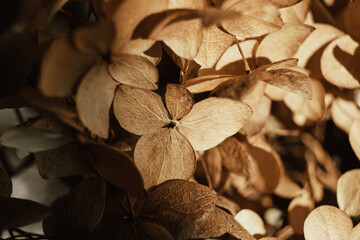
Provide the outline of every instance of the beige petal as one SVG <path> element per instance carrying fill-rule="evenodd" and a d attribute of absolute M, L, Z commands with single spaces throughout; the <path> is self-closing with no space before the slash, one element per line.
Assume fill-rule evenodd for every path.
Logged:
<path fill-rule="evenodd" d="M 230 99 L 210 97 L 195 104 L 189 114 L 180 120 L 180 124 L 178 126 L 179 132 L 183 134 L 189 141 L 195 150 L 206 150 L 211 148 L 222 142 L 226 138 L 238 132 L 248 118 L 251 116 L 252 112 L 251 108 L 246 104 L 240 101 L 235 101 Z"/>
<path fill-rule="evenodd" d="M 311 4 L 311 0 L 301 0 L 303 1 L 298 1 L 298 3 L 294 5 L 279 9 L 281 16 L 282 21 L 285 23 L 304 23 L 304 22 L 309 11 L 310 6 Z"/>
<path fill-rule="evenodd" d="M 276 6 L 269 1 L 265 0 L 226 0 L 221 6 L 222 9 L 231 11 L 235 11 L 241 13 L 241 16 L 232 20 L 225 20 L 221 23 L 225 30 L 232 34 L 234 34 L 237 38 L 242 39 L 261 36 L 270 32 L 276 31 L 282 26 L 282 22 L 280 18 L 280 14 Z"/>
<path fill-rule="evenodd" d="M 345 34 L 341 31 L 331 25 L 322 23 L 314 23 L 315 30 L 309 34 L 309 35 L 305 40 L 300 46 L 294 56 L 294 57 L 299 59 L 298 66 L 305 67 L 311 58 L 314 57 L 315 53 L 324 47 L 328 43 L 335 38 Z"/>
<path fill-rule="evenodd" d="M 353 150 L 358 158 L 359 160 L 360 158 L 360 119 L 356 119 L 352 124 L 350 129 L 349 136 L 349 141 L 351 145 Z"/>
<path fill-rule="evenodd" d="M 160 96 L 151 91 L 131 87 L 123 85 L 116 90 L 114 102 L 114 114 L 121 126 L 126 130 L 132 133 L 139 135 L 156 132 L 164 126 L 170 123 L 167 112 Z"/>
<path fill-rule="evenodd" d="M 350 240 L 355 240 L 360 239 L 360 224 L 357 224 L 353 229 L 350 236 Z"/>
<path fill-rule="evenodd" d="M 68 37 L 62 37 L 55 40 L 45 54 L 43 58 L 40 73 L 39 87 L 42 92 L 43 93 L 48 96 L 59 97 L 66 97 L 72 95 L 79 80 L 98 60 L 101 56 L 94 54 L 84 54 L 77 51 L 72 45 Z"/>
<path fill-rule="evenodd" d="M 189 179 L 194 174 L 196 166 L 195 154 L 193 148 L 184 136 L 173 129 L 167 128 L 163 128 L 151 134 L 146 134 L 142 136 L 136 145 L 134 155 L 135 164 L 139 170 L 144 181 L 145 190 L 146 189 L 170 179 Z"/>
<path fill-rule="evenodd" d="M 347 31 L 353 38 L 355 40 L 360 43 L 360 1 L 358 0 L 351 0 L 353 1 L 348 1 L 348 4 L 345 11 L 344 17 L 344 21 L 345 27 Z"/>
<path fill-rule="evenodd" d="M 242 209 L 241 211 L 237 213 L 234 217 L 236 221 L 240 223 L 251 235 L 255 235 L 257 234 L 261 235 L 265 235 L 266 231 L 264 223 L 260 216 L 255 212 L 249 209 Z"/>
<path fill-rule="evenodd" d="M 110 74 L 114 79 L 120 83 L 132 86 L 151 90 L 155 90 L 158 88 L 157 84 L 159 75 L 157 69 L 150 61 L 143 57 L 135 55 L 122 54 L 112 59 L 111 64 L 108 65 L 108 69 Z"/>
<path fill-rule="evenodd" d="M 256 55 L 258 64 L 261 65 L 267 64 L 270 62 L 274 62 L 285 59 L 290 58 L 295 54 L 299 47 L 306 38 L 314 29 L 313 27 L 308 25 L 302 24 L 292 24 L 288 23 L 283 25 L 281 29 L 266 36 L 259 45 Z M 276 49 L 276 51 L 273 50 Z"/>
<path fill-rule="evenodd" d="M 293 5 L 301 1 L 302 0 L 269 0 L 278 7 L 284 8 L 282 7 L 288 7 Z"/>
<path fill-rule="evenodd" d="M 190 112 L 191 109 L 194 103 L 194 100 L 192 94 L 184 87 L 180 85 L 174 84 L 168 84 L 166 88 L 165 98 L 166 102 L 166 106 L 170 114 L 174 120 L 180 119 Z"/>
<path fill-rule="evenodd" d="M 339 98 L 334 99 L 333 103 L 331 107 L 331 115 L 332 119 L 337 126 L 348 134 L 349 134 L 352 125 L 355 120 L 360 118 L 360 110 L 357 106 L 353 101 L 343 99 L 338 97 Z"/>
<path fill-rule="evenodd" d="M 283 174 L 281 176 L 278 184 L 274 191 L 275 194 L 283 198 L 291 199 L 295 197 L 300 194 L 301 194 L 302 190 L 300 186 L 290 179 L 287 175 Z"/>
<path fill-rule="evenodd" d="M 201 76 L 199 77 L 186 80 L 183 84 L 190 92 L 194 94 L 213 90 L 214 89 L 219 85 L 222 83 L 227 81 L 239 77 L 232 75 L 204 75 L 206 76 Z"/>
<path fill-rule="evenodd" d="M 293 112 L 304 115 L 308 119 L 315 121 L 319 120 L 323 117 L 325 110 L 325 105 L 324 101 L 325 93 L 324 87 L 322 85 L 319 81 L 314 79 L 310 79 L 310 82 L 312 91 L 312 95 L 311 100 L 309 100 L 302 96 L 294 93 L 290 93 L 286 94 L 284 98 L 284 102 Z"/>
<path fill-rule="evenodd" d="M 305 220 L 309 214 L 314 208 L 315 205 L 313 200 L 311 198 L 310 194 L 306 192 L 303 193 L 303 194 L 293 199 L 290 203 L 288 208 L 289 220 L 291 226 L 296 234 L 302 235 L 303 233 L 304 224 Z"/>
<path fill-rule="evenodd" d="M 349 35 L 345 35 L 338 38 L 334 40 L 327 46 L 322 54 L 321 59 L 321 71 L 325 79 L 334 85 L 340 87 L 352 89 L 360 87 L 360 76 L 358 72 L 358 67 L 360 63 L 359 43 L 355 42 Z"/>
<path fill-rule="evenodd" d="M 105 62 L 100 62 L 91 69 L 85 76 L 80 85 L 76 95 L 76 105 L 79 116 L 80 119 L 83 123 L 90 131 L 103 138 L 107 138 L 109 129 L 109 112 L 114 96 L 115 89 L 118 84 L 111 78 L 107 71 L 106 64 Z"/>
<path fill-rule="evenodd" d="M 315 162 L 314 160 L 308 159 L 310 158 L 309 156 L 313 157 L 312 153 L 309 153 L 307 150 L 305 153 L 305 157 L 307 161 L 307 171 L 312 194 L 313 197 L 316 202 L 320 202 L 323 199 L 324 195 L 324 188 L 322 184 L 318 180 L 316 171 L 318 167 Z"/>
<path fill-rule="evenodd" d="M 211 26 L 204 29 L 203 34 L 202 42 L 200 46 L 199 50 L 194 60 L 203 67 L 208 68 L 213 67 L 226 50 L 233 44 L 236 38 L 222 31 L 216 26 Z"/>
<path fill-rule="evenodd" d="M 352 230 L 353 226 L 352 222 L 349 216 L 339 209 L 335 207 L 327 205 L 322 205 L 311 212 L 306 219 L 304 225 L 304 235 L 306 240 L 341 240 L 348 239 Z"/>
<path fill-rule="evenodd" d="M 337 201 L 340 209 L 344 211 L 347 214 L 352 217 L 356 217 L 360 216 L 360 179 L 360 169 L 354 169 L 344 173 L 338 180 L 337 187 Z"/>
<path fill-rule="evenodd" d="M 207 1 L 205 0 L 169 0 L 169 4 L 168 8 L 171 9 L 204 9 L 207 5 Z"/>

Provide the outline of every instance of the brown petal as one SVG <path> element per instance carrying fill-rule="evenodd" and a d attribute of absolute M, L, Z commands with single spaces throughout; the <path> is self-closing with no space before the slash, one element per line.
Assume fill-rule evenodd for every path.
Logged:
<path fill-rule="evenodd" d="M 194 60 L 202 66 L 206 68 L 210 68 L 214 66 L 221 56 L 234 42 L 236 38 L 222 31 L 216 26 L 211 26 L 204 29 L 203 34 L 202 42 L 200 46 L 199 50 Z"/>
<path fill-rule="evenodd" d="M 162 128 L 153 133 L 143 135 L 139 140 L 136 145 L 134 154 L 135 164 L 139 170 L 143 179 L 144 179 L 145 189 L 146 189 L 170 179 L 189 179 L 194 174 L 196 166 L 195 154 L 193 148 L 184 136 L 173 129 L 169 128 Z"/>
<path fill-rule="evenodd" d="M 289 220 L 290 224 L 292 227 L 295 233 L 301 235 L 303 234 L 304 223 L 306 218 L 310 212 L 314 209 L 314 203 L 309 193 L 303 193 L 303 194 L 293 199 L 290 203 L 288 208 Z"/>
<path fill-rule="evenodd" d="M 348 239 L 352 230 L 353 226 L 351 219 L 344 212 L 337 208 L 332 206 L 326 205 L 322 205 L 311 212 L 306 219 L 304 225 L 304 235 L 306 240 L 330 240 L 328 239 L 337 240 L 341 240 Z"/>
<path fill-rule="evenodd" d="M 334 100 L 331 107 L 331 115 L 332 119 L 337 126 L 348 134 L 349 134 L 352 125 L 355 120 L 360 118 L 360 110 L 357 106 L 353 101 L 343 99 L 338 97 L 339 98 L 334 99 Z"/>
<path fill-rule="evenodd" d="M 80 119 L 87 128 L 92 132 L 102 138 L 107 138 L 109 129 L 109 112 L 114 96 L 115 89 L 117 84 L 111 77 L 108 73 L 105 62 L 100 62 L 93 67 L 85 76 L 80 85 L 76 97 L 76 105 L 79 116 Z"/>
<path fill-rule="evenodd" d="M 158 130 L 162 127 L 170 122 L 167 111 L 164 106 L 161 97 L 153 92 L 152 91 L 134 88 L 128 86 L 122 85 L 116 90 L 114 102 L 114 112 L 117 119 L 122 127 L 126 130 L 130 132 L 135 134 L 140 135 L 147 133 L 152 133 Z"/>
<path fill-rule="evenodd" d="M 269 0 L 278 7 L 288 7 L 297 3 L 301 1 L 302 0 Z"/>
<path fill-rule="evenodd" d="M 158 88 L 157 84 L 159 76 L 157 68 L 147 59 L 141 56 L 126 54 L 121 54 L 112 58 L 112 62 L 108 65 L 108 69 L 110 74 L 114 79 L 120 83 L 128 85 L 145 89 L 154 90 Z"/>
<path fill-rule="evenodd" d="M 0 198 L 3 197 L 9 197 L 11 195 L 12 191 L 12 184 L 11 180 L 6 171 L 4 168 L 0 167 Z"/>
<path fill-rule="evenodd" d="M 282 19 L 284 23 L 304 23 L 308 14 L 309 14 L 309 10 L 311 6 L 311 0 L 301 0 L 303 1 L 298 1 L 298 3 L 294 5 L 279 9 L 281 15 L 281 19 Z"/>
<path fill-rule="evenodd" d="M 72 46 L 68 37 L 62 37 L 55 40 L 43 57 L 40 75 L 39 86 L 41 91 L 47 96 L 66 97 L 71 95 L 80 79 L 98 60 L 100 56 L 96 54 L 85 54 L 78 51 Z"/>
<path fill-rule="evenodd" d="M 352 123 L 349 134 L 349 141 L 351 145 L 353 150 L 358 158 L 359 160 L 360 158 L 360 119 L 357 119 Z"/>
<path fill-rule="evenodd" d="M 194 101 L 192 94 L 184 87 L 180 85 L 174 84 L 168 84 L 166 88 L 165 98 L 166 102 L 166 106 L 170 114 L 174 120 L 180 119 L 189 113 L 193 105 Z"/>
<path fill-rule="evenodd" d="M 279 182 L 274 191 L 275 194 L 283 198 L 292 199 L 298 195 L 302 192 L 302 188 L 288 177 L 287 175 L 283 174 L 282 174 L 280 178 Z"/>
<path fill-rule="evenodd" d="M 360 169 L 354 169 L 344 173 L 338 180 L 337 187 L 337 201 L 340 209 L 342 210 L 347 214 L 352 217 L 356 217 L 360 216 L 360 204 L 359 206 L 360 198 L 360 184 L 359 186 L 360 178 Z"/>
<path fill-rule="evenodd" d="M 280 18 L 280 14 L 276 6 L 269 1 L 259 0 L 246 1 L 248 0 L 227 0 L 221 5 L 221 9 L 235 11 L 241 13 L 241 16 L 232 20 L 225 20 L 221 23 L 225 30 L 232 34 L 236 35 L 238 39 L 243 39 L 247 38 L 256 37 L 278 30 L 282 26 L 282 22 Z"/>
<path fill-rule="evenodd" d="M 194 94 L 213 90 L 214 89 L 222 83 L 232 79 L 237 78 L 237 76 L 226 74 L 228 75 L 208 75 L 202 76 L 195 78 L 190 79 L 185 81 L 183 84 L 190 92 Z"/>
<path fill-rule="evenodd" d="M 355 42 L 349 35 L 344 35 L 334 40 L 327 46 L 322 54 L 321 59 L 321 71 L 325 79 L 336 86 L 346 88 L 352 89 L 360 87 L 360 76 L 358 72 L 358 67 L 360 63 L 360 54 L 359 50 L 360 48 L 359 43 Z"/>
<path fill-rule="evenodd" d="M 222 142 L 226 138 L 238 132 L 245 122 L 251 116 L 252 112 L 251 108 L 246 104 L 240 101 L 230 100 L 232 99 L 210 97 L 195 104 L 189 114 L 180 120 L 180 124 L 178 126 L 179 132 L 183 134 L 189 141 L 195 150 L 206 150 L 211 148 Z"/>
<path fill-rule="evenodd" d="M 285 59 L 290 58 L 295 54 L 299 47 L 306 38 L 315 28 L 311 26 L 303 24 L 285 24 L 281 29 L 266 36 L 259 45 L 256 55 L 258 64 L 261 65 L 268 64 L 269 62 L 273 62 Z M 276 51 L 273 50 L 276 49 Z"/>
<path fill-rule="evenodd" d="M 357 224 L 353 229 L 350 236 L 350 240 L 356 240 L 360 238 L 360 224 Z"/>
<path fill-rule="evenodd" d="M 43 220 L 46 217 L 50 215 L 51 211 L 47 206 L 38 203 L 33 201 L 23 199 L 4 197 L 0 197 L 0 213 L 1 211 L 0 220 L 0 229 L 11 228 L 16 228 Z"/>
<path fill-rule="evenodd" d="M 206 151 L 203 156 L 203 161 L 205 162 L 207 169 L 213 188 L 216 189 L 220 186 L 222 175 L 222 158 L 221 153 L 217 146 Z"/>
<path fill-rule="evenodd" d="M 345 27 L 347 31 L 353 38 L 355 40 L 360 43 L 360 29 L 359 31 L 360 25 L 360 1 L 358 0 L 351 0 L 353 1 L 348 1 L 348 4 L 345 11 L 344 20 Z"/>

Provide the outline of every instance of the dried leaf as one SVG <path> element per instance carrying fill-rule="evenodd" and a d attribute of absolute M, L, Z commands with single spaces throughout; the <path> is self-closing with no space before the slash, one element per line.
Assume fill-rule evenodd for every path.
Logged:
<path fill-rule="evenodd" d="M 172 117 L 172 119 L 176 120 L 181 118 L 188 114 L 192 108 L 194 101 L 192 94 L 184 87 L 180 85 L 174 84 L 168 84 L 166 88 L 165 98 L 166 102 L 166 106 L 169 112 Z"/>
<path fill-rule="evenodd" d="M 332 119 L 336 125 L 337 126 L 348 134 L 349 134 L 352 125 L 355 120 L 360 118 L 360 110 L 357 106 L 353 101 L 343 99 L 338 97 L 333 100 L 333 103 L 331 107 L 331 115 Z"/>
<path fill-rule="evenodd" d="M 356 217 L 360 216 L 360 204 L 359 206 L 360 198 L 360 187 L 358 183 L 360 182 L 360 169 L 354 169 L 346 172 L 338 178 L 337 189 L 337 201 L 340 209 L 344 211 L 347 214 L 352 217 Z"/>
<path fill-rule="evenodd" d="M 12 184 L 11 180 L 6 171 L 4 168 L 0 167 L 0 198 L 3 197 L 9 197 L 11 195 L 12 191 Z"/>
<path fill-rule="evenodd" d="M 318 207 L 311 212 L 306 219 L 304 225 L 304 235 L 306 240 L 339 240 L 348 239 L 352 230 L 353 226 L 352 222 L 349 216 L 339 209 L 335 207 L 327 205 L 323 205 Z"/>
<path fill-rule="evenodd" d="M 128 85 L 135 87 L 152 90 L 156 90 L 158 87 L 157 85 L 159 76 L 157 68 L 147 59 L 141 56 L 126 54 L 121 54 L 116 56 L 112 57 L 112 62 L 108 65 L 108 69 L 110 74 L 114 79 L 120 83 Z"/>
<path fill-rule="evenodd" d="M 255 212 L 249 209 L 243 209 L 234 216 L 235 220 L 239 222 L 251 235 L 265 235 L 266 231 L 264 223 L 260 216 Z"/>
<path fill-rule="evenodd" d="M 1 144 L 7 147 L 11 147 L 29 152 L 36 152 L 43 151 L 56 148 L 63 145 L 73 141 L 73 139 L 69 137 L 65 136 L 54 131 L 47 130 L 20 126 L 22 127 L 17 127 L 8 131 L 4 133 L 0 140 Z"/>
<path fill-rule="evenodd" d="M 122 85 L 116 90 L 114 102 L 114 113 L 121 126 L 126 130 L 130 132 L 135 134 L 140 135 L 147 133 L 152 133 L 158 130 L 162 127 L 170 123 L 167 112 L 160 96 L 156 94 L 151 91 L 134 88 L 128 86 Z"/>
<path fill-rule="evenodd" d="M 266 36 L 259 45 L 256 54 L 258 64 L 261 65 L 267 64 L 270 62 L 274 62 L 289 58 L 290 58 L 295 54 L 299 47 L 302 43 L 307 37 L 315 28 L 311 26 L 303 24 L 292 24 L 288 23 L 283 25 L 281 29 Z M 274 49 L 278 49 L 275 52 Z"/>
<path fill-rule="evenodd" d="M 91 171 L 84 161 L 81 154 L 82 150 L 78 144 L 68 143 L 68 144 L 61 146 L 57 148 L 46 151 L 38 152 L 34 154 L 37 166 L 40 174 L 43 178 L 48 179 L 53 179 L 71 176 L 81 175 L 87 173 Z"/>
<path fill-rule="evenodd" d="M 187 139 L 182 134 L 171 128 L 163 128 L 153 133 L 143 135 L 137 143 L 134 154 L 135 164 L 139 170 L 144 180 L 145 188 L 146 189 L 170 179 L 189 179 L 194 174 L 196 166 L 195 154 L 192 147 Z"/>
<path fill-rule="evenodd" d="M 345 27 L 347 31 L 351 36 L 352 38 L 358 42 L 360 42 L 360 30 L 359 32 L 360 24 L 360 13 L 359 8 L 360 10 L 360 1 L 358 0 L 351 0 L 353 1 L 348 1 L 348 4 L 345 11 L 344 17 L 344 21 Z"/>
<path fill-rule="evenodd" d="M 71 236 L 76 236 L 80 232 L 91 233 L 100 221 L 102 217 L 105 207 L 105 201 L 106 185 L 103 179 L 97 177 L 93 177 L 84 180 L 77 184 L 66 197 L 64 203 L 59 212 L 59 225 L 61 232 L 63 238 L 71 238 Z"/>
<path fill-rule="evenodd" d="M 351 145 L 353 150 L 358 158 L 359 160 L 360 158 L 360 136 L 360 119 L 358 119 L 354 121 L 353 122 L 350 129 L 349 136 L 349 141 Z"/>
<path fill-rule="evenodd" d="M 360 238 L 360 224 L 357 224 L 353 229 L 350 236 L 350 240 L 356 240 Z"/>
<path fill-rule="evenodd" d="M 90 145 L 88 151 L 90 153 L 89 157 L 94 168 L 104 179 L 117 187 L 121 188 L 134 195 L 135 196 L 141 196 L 143 193 L 143 181 L 139 172 L 130 158 L 122 152 L 114 148 L 109 147 L 105 145 Z"/>
<path fill-rule="evenodd" d="M 222 31 L 216 26 L 211 26 L 204 29 L 203 34 L 202 41 L 198 52 L 194 60 L 203 67 L 210 68 L 214 66 L 221 56 L 234 42 L 236 38 Z"/>
<path fill-rule="evenodd" d="M 303 0 L 269 0 L 278 7 L 282 8 L 284 7 L 288 7 L 293 5 Z"/>
<path fill-rule="evenodd" d="M 309 214 L 314 208 L 314 203 L 312 199 L 311 198 L 310 194 L 305 192 L 301 195 L 293 199 L 290 203 L 288 208 L 289 220 L 291 226 L 296 234 L 302 235 L 303 233 L 304 224 L 305 220 Z"/>
<path fill-rule="evenodd" d="M 241 13 L 241 16 L 232 20 L 225 20 L 221 22 L 224 29 L 230 33 L 235 35 L 237 38 L 242 39 L 261 36 L 268 33 L 278 30 L 282 26 L 282 22 L 280 18 L 280 14 L 276 6 L 269 1 L 259 0 L 226 0 L 221 6 L 222 9 L 231 11 L 235 11 Z"/>
<path fill-rule="evenodd" d="M 78 51 L 72 46 L 69 37 L 62 37 L 55 40 L 43 57 L 40 75 L 39 88 L 46 96 L 66 97 L 72 95 L 73 92 L 80 79 L 98 60 L 100 56 L 96 54 L 85 54 Z"/>
<path fill-rule="evenodd" d="M 294 5 L 279 9 L 281 18 L 284 23 L 304 23 L 309 12 L 311 5 L 311 0 L 301 0 L 303 1 L 298 1 L 298 3 Z"/>
<path fill-rule="evenodd" d="M 314 23 L 315 30 L 309 34 L 307 38 L 305 39 L 298 49 L 294 57 L 298 59 L 298 66 L 305 67 L 309 62 L 314 55 L 319 51 L 328 43 L 332 40 L 344 34 L 343 32 L 336 28 L 331 25 L 322 23 Z M 312 69 L 311 63 L 309 67 Z"/>
<path fill-rule="evenodd" d="M 195 150 L 206 150 L 215 146 L 221 142 L 226 138 L 238 132 L 245 122 L 251 115 L 252 111 L 250 107 L 241 101 L 235 101 L 230 99 L 210 97 L 195 104 L 190 112 L 184 117 L 180 121 L 177 127 L 180 133 L 182 133 L 189 141 Z"/>
<path fill-rule="evenodd" d="M 109 112 L 114 96 L 115 89 L 117 84 L 111 77 L 108 73 L 105 62 L 100 62 L 93 67 L 85 76 L 82 81 L 78 89 L 76 96 L 77 110 L 79 114 L 79 118 L 88 129 L 92 132 L 102 138 L 107 138 L 109 130 Z"/>
<path fill-rule="evenodd" d="M 334 85 L 340 87 L 352 89 L 360 87 L 360 77 L 358 73 L 358 66 L 360 62 L 359 43 L 355 42 L 349 35 L 345 35 L 335 39 L 327 46 L 322 54 L 321 59 L 321 71 L 325 79 Z"/>
<path fill-rule="evenodd" d="M 9 228 L 15 228 L 19 227 L 40 221 L 49 215 L 50 215 L 51 211 L 47 206 L 38 203 L 33 201 L 22 199 L 16 198 L 0 197 L 0 213 L 1 211 L 0 220 L 0 229 Z"/>

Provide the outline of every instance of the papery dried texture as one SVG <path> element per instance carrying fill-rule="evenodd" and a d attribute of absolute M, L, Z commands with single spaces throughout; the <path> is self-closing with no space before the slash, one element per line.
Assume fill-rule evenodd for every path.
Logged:
<path fill-rule="evenodd" d="M 109 147 L 105 145 L 89 145 L 87 151 L 89 153 L 88 157 L 91 163 L 94 168 L 99 174 L 102 177 L 107 181 L 115 186 L 123 189 L 127 191 L 127 192 L 136 196 L 141 196 L 143 192 L 143 181 L 139 172 L 135 166 L 132 159 L 122 152 L 115 148 Z"/>
<path fill-rule="evenodd" d="M 226 74 L 228 75 L 207 75 L 194 78 L 188 80 L 183 83 L 183 84 L 190 92 L 194 94 L 213 90 L 214 89 L 220 84 L 229 80 L 234 79 L 234 75 L 232 75 Z"/>
<path fill-rule="evenodd" d="M 353 229 L 350 236 L 350 240 L 356 240 L 360 238 L 360 224 L 357 224 Z"/>
<path fill-rule="evenodd" d="M 105 203 L 106 185 L 103 179 L 96 177 L 91 177 L 83 180 L 72 188 L 71 192 L 66 197 L 58 213 L 58 219 L 60 234 L 63 236 L 57 236 L 63 238 L 70 238 L 80 233 L 88 234 L 91 233 L 100 221 L 102 217 L 105 207 Z"/>
<path fill-rule="evenodd" d="M 305 23 L 305 21 L 310 11 L 311 1 L 312 0 L 301 0 L 303 1 L 298 1 L 298 3 L 294 5 L 287 7 L 279 9 L 281 18 L 284 23 Z"/>
<path fill-rule="evenodd" d="M 324 100 L 325 94 L 325 90 L 323 86 L 320 81 L 314 79 L 310 79 L 310 81 L 312 93 L 311 100 L 307 99 L 304 97 L 297 94 L 291 93 L 287 93 L 284 98 L 284 103 L 295 113 L 301 114 L 310 120 L 315 121 L 322 119 L 325 111 L 325 105 Z"/>
<path fill-rule="evenodd" d="M 150 5 L 147 0 L 125 0 L 120 3 L 114 12 L 112 19 L 115 25 L 116 33 L 116 39 L 112 48 L 114 52 L 117 52 L 127 44 L 128 44 L 131 39 L 133 32 L 138 24 L 146 17 L 153 14 L 166 10 L 168 7 L 168 0 L 154 0 Z M 142 48 L 139 52 L 145 51 L 153 45 L 154 41 L 147 40 L 143 41 L 139 40 L 142 41 L 137 45 Z"/>
<path fill-rule="evenodd" d="M 360 110 L 356 104 L 352 101 L 344 99 L 339 97 L 334 99 L 331 108 L 331 115 L 332 119 L 337 126 L 348 134 L 349 134 L 352 125 L 355 120 L 360 118 Z"/>
<path fill-rule="evenodd" d="M 260 240 L 282 240 L 280 238 L 274 237 L 263 237 L 265 238 L 260 238 Z"/>
<path fill-rule="evenodd" d="M 108 71 L 113 79 L 114 78 L 117 82 L 135 87 L 152 90 L 156 90 L 159 76 L 157 68 L 147 59 L 144 57 L 135 55 L 127 54 L 121 54 L 112 57 L 112 61 L 108 66 Z"/>
<path fill-rule="evenodd" d="M 43 178 L 48 179 L 53 179 L 72 176 L 81 175 L 90 172 L 91 170 L 84 161 L 83 157 L 81 153 L 84 150 L 77 144 L 73 143 L 69 143 L 62 146 L 51 150 L 34 153 L 37 166 L 40 174 Z"/>
<path fill-rule="evenodd" d="M 266 36 L 260 43 L 256 53 L 257 63 L 260 65 L 268 64 L 270 62 L 274 62 L 289 58 L 291 58 L 296 52 L 302 43 L 307 37 L 315 28 L 311 26 L 303 24 L 295 24 L 287 23 L 289 24 L 284 24 L 280 30 L 271 33 Z M 276 51 L 273 50 L 276 49 Z"/>
<path fill-rule="evenodd" d="M 302 188 L 287 176 L 288 175 L 282 174 L 280 178 L 279 182 L 274 191 L 275 194 L 283 198 L 292 199 L 301 194 L 303 190 L 302 189 Z"/>
<path fill-rule="evenodd" d="M 28 200 L 23 199 L 15 198 L 4 197 L 0 196 L 0 213 L 1 211 L 0 220 L 0 229 L 11 228 L 15 228 L 19 227 L 40 221 L 51 214 L 51 209 L 46 206 L 36 202 Z"/>
<path fill-rule="evenodd" d="M 28 152 L 36 152 L 43 151 L 56 148 L 63 145 L 73 141 L 73 139 L 67 136 L 61 134 L 57 132 L 48 130 L 29 127 L 20 126 L 13 129 L 9 129 L 1 136 L 0 140 L 0 144 L 7 147 L 11 147 L 22 150 Z"/>
<path fill-rule="evenodd" d="M 206 150 L 211 148 L 222 142 L 226 138 L 238 132 L 245 122 L 251 116 L 252 112 L 251 108 L 246 104 L 240 101 L 236 101 L 225 98 L 210 97 L 195 104 L 190 112 L 185 117 L 181 119 L 177 127 L 180 133 L 184 135 L 189 141 L 195 150 Z"/>
<path fill-rule="evenodd" d="M 266 231 L 263 220 L 261 218 L 257 213 L 249 209 L 243 209 L 234 216 L 235 220 L 239 222 L 251 235 L 265 235 Z"/>
<path fill-rule="evenodd" d="M 233 44 L 236 38 L 222 31 L 216 26 L 211 26 L 204 29 L 203 34 L 202 41 L 197 54 L 194 60 L 204 68 L 209 68 L 213 67 L 226 50 Z"/>
<path fill-rule="evenodd" d="M 222 177 L 222 156 L 218 148 L 214 147 L 206 151 L 203 156 L 203 161 L 205 162 L 207 169 L 211 182 L 213 188 L 216 189 L 220 186 L 221 181 Z"/>
<path fill-rule="evenodd" d="M 66 97 L 72 95 L 80 79 L 91 67 L 94 64 L 100 59 L 99 55 L 95 54 L 85 54 L 80 52 L 73 47 L 69 38 L 67 37 L 60 37 L 53 42 L 43 57 L 40 75 L 39 85 L 41 92 L 48 96 L 61 97 Z"/>
<path fill-rule="evenodd" d="M 293 5 L 303 0 L 269 0 L 278 7 L 282 8 L 284 7 L 288 7 Z"/>
<path fill-rule="evenodd" d="M 192 108 L 194 101 L 192 94 L 184 87 L 180 85 L 174 84 L 168 84 L 166 88 L 165 98 L 166 104 L 166 106 L 173 120 L 176 120 L 181 118 L 188 114 Z"/>
<path fill-rule="evenodd" d="M 305 220 L 309 214 L 314 208 L 315 205 L 309 193 L 305 192 L 303 194 L 293 199 L 290 203 L 288 207 L 288 216 L 290 224 L 296 234 L 302 235 L 303 233 L 304 224 Z"/>
<path fill-rule="evenodd" d="M 313 25 L 315 28 L 315 30 L 309 34 L 307 38 L 303 42 L 298 49 L 294 57 L 298 59 L 298 66 L 305 67 L 313 68 L 312 64 L 307 65 L 311 59 L 315 57 L 314 55 L 324 47 L 328 43 L 332 40 L 340 36 L 345 34 L 340 30 L 331 25 L 322 23 L 316 23 Z M 319 62 L 318 65 L 319 68 Z"/>
<path fill-rule="evenodd" d="M 349 141 L 354 152 L 360 161 L 360 119 L 356 119 L 352 124 L 350 129 L 349 136 Z"/>
<path fill-rule="evenodd" d="M 358 0 L 350 0 L 352 1 L 348 1 L 348 4 L 345 11 L 344 20 L 345 27 L 347 31 L 352 38 L 358 42 L 360 42 L 360 1 Z"/>
<path fill-rule="evenodd" d="M 162 127 L 170 122 L 167 111 L 164 106 L 161 97 L 153 92 L 152 91 L 134 88 L 128 86 L 122 85 L 116 90 L 115 95 L 113 106 L 114 106 L 114 113 L 118 121 L 123 128 L 128 131 L 135 134 L 140 135 L 147 133 L 152 133 L 156 131 Z"/>
<path fill-rule="evenodd" d="M 12 191 L 12 184 L 11 180 L 9 176 L 4 168 L 0 167 L 0 197 L 9 197 L 11 195 Z"/>
<path fill-rule="evenodd" d="M 146 189 L 170 179 L 189 179 L 194 174 L 196 166 L 196 162 L 194 150 L 188 140 L 180 133 L 176 129 L 168 128 L 162 128 L 153 133 L 143 135 L 136 144 L 134 155 L 135 164 L 139 170 L 143 179 L 144 179 L 145 189 Z"/>
<path fill-rule="evenodd" d="M 79 116 L 80 119 L 87 128 L 93 133 L 102 138 L 107 138 L 109 129 L 109 112 L 114 96 L 115 89 L 117 84 L 108 73 L 106 63 L 102 62 L 95 65 L 84 77 L 78 89 L 76 96 L 76 105 Z"/>
<path fill-rule="evenodd" d="M 240 17 L 230 20 L 225 20 L 220 23 L 226 31 L 236 36 L 237 38 L 242 39 L 261 36 L 268 33 L 278 30 L 282 26 L 282 22 L 280 18 L 280 14 L 276 6 L 269 1 L 265 0 L 226 0 L 221 6 L 222 9 L 231 11 L 235 11 L 241 13 Z"/>
<path fill-rule="evenodd" d="M 306 240 L 341 240 L 348 239 L 352 230 L 353 226 L 352 222 L 349 216 L 339 209 L 335 207 L 327 205 L 323 205 L 318 207 L 311 212 L 306 219 L 304 225 L 304 235 Z"/>
<path fill-rule="evenodd" d="M 360 169 L 354 169 L 346 172 L 338 178 L 337 189 L 337 201 L 340 209 L 344 211 L 347 214 L 352 217 L 356 217 L 360 216 L 360 184 L 359 186 L 360 178 Z"/>
<path fill-rule="evenodd" d="M 358 69 L 360 62 L 359 43 L 355 42 L 349 35 L 345 35 L 337 38 L 330 43 L 325 49 L 321 57 L 321 71 L 325 79 L 332 84 L 338 87 L 352 89 L 360 87 L 360 75 Z"/>

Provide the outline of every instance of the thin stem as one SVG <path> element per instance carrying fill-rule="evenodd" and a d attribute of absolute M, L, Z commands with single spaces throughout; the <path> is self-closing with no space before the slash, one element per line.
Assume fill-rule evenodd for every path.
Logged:
<path fill-rule="evenodd" d="M 208 169 L 204 160 L 204 158 L 201 158 L 200 161 L 204 170 L 205 175 L 208 183 L 208 186 L 213 189 L 213 185 L 209 174 Z"/>
<path fill-rule="evenodd" d="M 244 66 L 245 68 L 246 74 L 251 73 L 251 70 L 247 60 L 245 56 L 239 43 L 239 41 L 237 38 L 236 41 L 235 40 L 238 49 L 242 57 L 244 62 Z"/>

